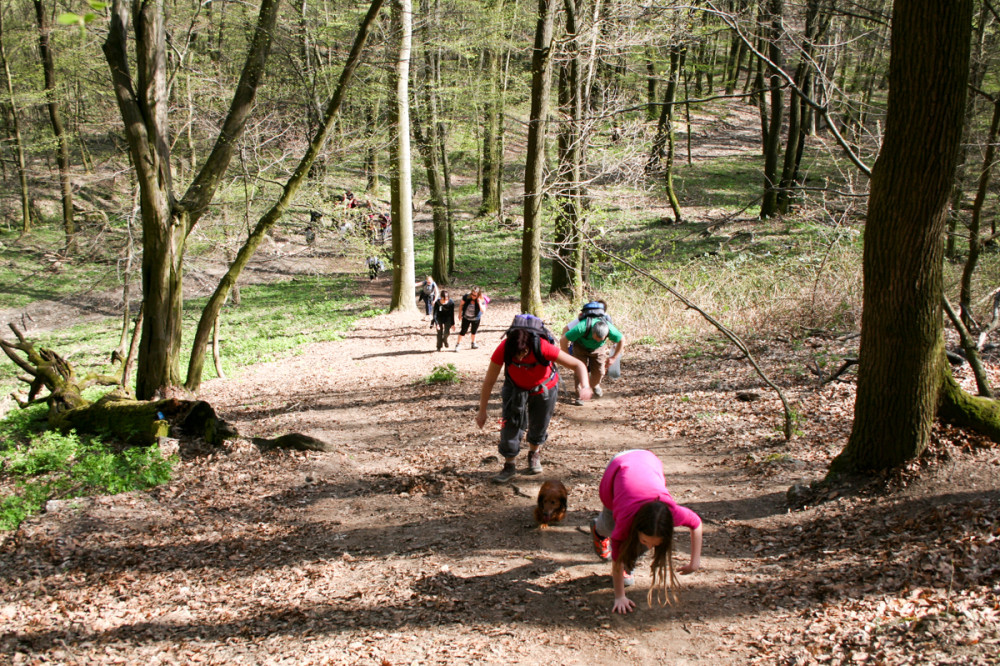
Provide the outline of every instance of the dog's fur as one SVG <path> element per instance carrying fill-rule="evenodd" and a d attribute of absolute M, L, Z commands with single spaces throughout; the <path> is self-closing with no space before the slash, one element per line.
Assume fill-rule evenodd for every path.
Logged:
<path fill-rule="evenodd" d="M 567 508 L 567 499 L 568 493 L 566 488 L 560 481 L 546 481 L 540 488 L 537 500 L 537 505 L 534 511 L 534 517 L 539 526 L 543 528 L 562 521 L 565 517 Z"/>

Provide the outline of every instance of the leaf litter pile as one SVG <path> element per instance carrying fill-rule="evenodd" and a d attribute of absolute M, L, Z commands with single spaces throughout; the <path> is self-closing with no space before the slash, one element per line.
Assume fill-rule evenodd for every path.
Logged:
<path fill-rule="evenodd" d="M 481 378 L 515 304 L 495 303 L 480 332 L 481 349 L 435 354 L 433 332 L 417 316 L 388 315 L 363 321 L 345 340 L 311 346 L 301 357 L 253 368 L 233 380 L 208 384 L 205 395 L 244 437 L 213 451 L 183 444 L 174 481 L 148 492 L 55 503 L 0 544 L 0 663 L 122 664 L 575 664 L 614 663 L 811 664 L 1000 663 L 1000 451 L 984 438 L 938 424 L 930 450 L 907 468 L 863 486 L 816 487 L 849 434 L 854 386 L 851 376 L 824 385 L 809 369 L 810 351 L 847 355 L 849 340 L 810 338 L 803 346 L 771 341 L 753 351 L 795 406 L 797 436 L 788 444 L 781 438 L 781 402 L 760 383 L 734 350 L 716 346 L 708 355 L 673 345 L 630 347 L 623 363 L 623 377 L 590 405 L 573 407 L 566 379 L 538 477 L 520 475 L 508 486 L 495 486 L 498 405 L 494 399 L 485 433 L 472 424 Z M 600 507 L 596 486 L 610 456 L 628 448 L 650 448 L 662 458 L 671 492 L 705 519 L 703 569 L 681 579 L 681 602 L 664 608 L 647 607 L 648 559 L 640 562 L 630 594 L 638 609 L 628 616 L 611 615 L 610 566 L 595 559 L 587 522 Z M 555 477 L 570 486 L 570 510 L 563 524 L 540 531 L 530 517 L 538 485 Z M 263 451 L 252 439 L 300 431 L 333 445 L 333 453 Z M 459 384 L 426 384 L 423 380 L 441 363 L 456 363 Z M 689 556 L 686 529 L 675 538 L 675 558 L 683 564 Z"/>

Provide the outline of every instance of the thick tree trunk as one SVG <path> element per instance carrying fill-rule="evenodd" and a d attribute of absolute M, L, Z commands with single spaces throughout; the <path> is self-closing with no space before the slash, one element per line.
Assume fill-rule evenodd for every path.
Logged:
<path fill-rule="evenodd" d="M 546 132 L 551 86 L 551 67 L 554 18 L 557 6 L 555 0 L 538 0 L 538 13 L 532 59 L 532 81 L 525 178 L 521 276 L 521 308 L 524 313 L 542 314 L 540 283 L 541 208 L 543 192 Z"/>
<path fill-rule="evenodd" d="M 392 165 L 393 175 L 392 179 L 393 281 L 390 310 L 394 312 L 410 312 L 416 310 L 413 288 L 415 281 L 412 205 L 412 186 L 408 82 L 412 40 L 412 0 L 393 0 L 393 24 L 399 29 L 400 41 L 394 82 L 396 94 L 393 107 L 393 124 L 395 135 Z"/>
<path fill-rule="evenodd" d="M 943 234 L 961 132 L 968 72 L 971 1 L 898 0 L 894 8 L 885 141 L 873 171 L 863 258 L 864 286 L 857 396 L 853 429 L 846 447 L 831 465 L 831 473 L 866 472 L 890 468 L 918 455 L 926 448 L 945 376 L 942 313 Z"/>

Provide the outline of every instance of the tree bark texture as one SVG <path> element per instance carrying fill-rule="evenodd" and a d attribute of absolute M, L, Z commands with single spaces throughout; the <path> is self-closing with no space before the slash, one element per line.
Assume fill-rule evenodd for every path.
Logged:
<path fill-rule="evenodd" d="M 528 135 L 524 195 L 521 278 L 521 307 L 523 312 L 540 315 L 542 311 L 540 287 L 540 263 L 541 213 L 544 179 L 546 131 L 551 87 L 551 77 L 552 44 L 556 0 L 538 0 L 538 14 L 532 58 L 531 106 L 528 127 Z"/>
<path fill-rule="evenodd" d="M 559 99 L 563 117 L 558 137 L 559 153 L 559 192 L 554 241 L 556 247 L 551 276 L 550 293 L 565 293 L 577 302 L 583 296 L 583 256 L 585 249 L 582 240 L 584 218 L 585 188 L 583 183 L 584 133 L 581 44 L 576 0 L 565 0 L 567 60 L 560 68 Z"/>
<path fill-rule="evenodd" d="M 412 182 L 409 109 L 409 71 L 412 43 L 412 0 L 394 0 L 392 4 L 394 25 L 399 28 L 400 40 L 395 74 L 394 125 L 395 133 L 394 144 L 392 207 L 393 285 L 389 311 L 398 312 L 416 311 L 413 287 L 415 279 L 412 207 Z"/>
<path fill-rule="evenodd" d="M 438 55 L 431 39 L 430 30 L 437 27 L 439 22 L 436 6 L 429 0 L 421 0 L 424 19 L 421 29 L 421 43 L 423 53 L 422 82 L 423 112 L 418 104 L 414 110 L 414 134 L 426 171 L 432 209 L 434 242 L 431 274 L 437 284 L 444 286 L 448 284 L 449 219 L 443 159 L 444 151 L 440 144 L 443 137 L 439 129 L 439 122 L 436 72 Z"/>
<path fill-rule="evenodd" d="M 863 307 L 857 394 L 853 427 L 847 446 L 831 465 L 831 472 L 866 472 L 891 468 L 921 453 L 927 445 L 945 376 L 942 313 L 943 234 L 961 134 L 968 71 L 972 0 L 897 0 L 893 12 L 887 119 L 884 143 L 873 170 L 863 257 Z"/>
<path fill-rule="evenodd" d="M 763 133 L 764 173 L 764 191 L 760 213 L 760 218 L 765 219 L 778 213 L 778 188 L 780 179 L 778 167 L 783 116 L 783 96 L 782 89 L 783 81 L 779 71 L 783 66 L 783 57 L 781 47 L 783 0 L 769 0 L 766 18 L 770 24 L 764 29 L 768 46 L 768 58 L 770 62 L 767 66 L 770 90 L 770 118 L 767 122 L 767 130 Z"/>

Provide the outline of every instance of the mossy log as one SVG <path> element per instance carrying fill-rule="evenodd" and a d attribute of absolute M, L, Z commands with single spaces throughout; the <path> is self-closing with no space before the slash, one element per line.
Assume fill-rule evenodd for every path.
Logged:
<path fill-rule="evenodd" d="M 19 340 L 15 343 L 0 339 L 0 347 L 12 361 L 28 375 L 18 378 L 30 385 L 26 401 L 16 394 L 11 395 L 22 408 L 45 402 L 49 408 L 47 418 L 52 427 L 60 430 L 101 435 L 129 444 L 142 445 L 154 443 L 158 438 L 170 435 L 201 438 L 211 444 L 217 444 L 238 434 L 231 426 L 217 416 L 208 402 L 173 398 L 150 401 L 137 401 L 121 384 L 121 372 L 117 375 L 89 374 L 78 378 L 72 365 L 52 350 L 35 348 L 14 324 L 9 325 Z M 82 390 L 94 385 L 109 385 L 118 387 L 95 402 L 82 398 Z M 48 395 L 41 395 L 44 388 L 48 390 Z"/>
<path fill-rule="evenodd" d="M 938 417 L 983 434 L 996 442 L 1000 442 L 1000 402 L 991 398 L 975 396 L 963 390 L 954 379 L 950 372 L 945 372 L 940 394 L 940 401 L 938 409 Z"/>

